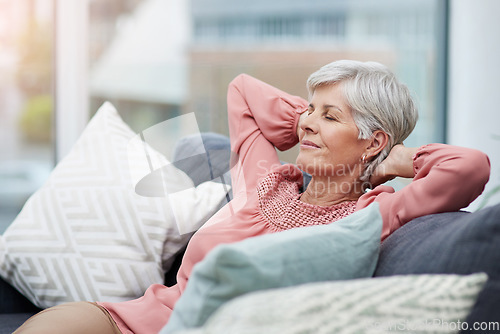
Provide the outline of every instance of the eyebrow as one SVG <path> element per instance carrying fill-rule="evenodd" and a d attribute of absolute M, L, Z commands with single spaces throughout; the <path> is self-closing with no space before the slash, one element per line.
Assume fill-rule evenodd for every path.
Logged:
<path fill-rule="evenodd" d="M 332 108 L 336 109 L 340 112 L 343 113 L 343 110 L 339 107 L 336 105 L 327 104 L 323 105 L 323 107 L 325 110 Z M 310 107 L 314 109 L 315 108 L 313 104 L 311 103 L 310 102 L 309 107 Z"/>

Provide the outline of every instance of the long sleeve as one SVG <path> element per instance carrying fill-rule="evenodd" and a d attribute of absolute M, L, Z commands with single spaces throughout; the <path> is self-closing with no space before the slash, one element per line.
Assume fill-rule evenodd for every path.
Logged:
<path fill-rule="evenodd" d="M 392 187 L 381 185 L 365 194 L 358 200 L 357 209 L 365 207 L 375 201 L 379 203 L 384 224 L 382 234 L 382 241 L 395 230 L 412 219 L 428 214 L 451 211 L 456 211 L 467 206 L 482 193 L 489 178 L 490 170 L 490 163 L 488 157 L 482 152 L 472 149 L 441 144 L 431 144 L 419 148 L 413 159 L 413 163 L 415 175 L 411 183 L 396 193 Z"/>
<path fill-rule="evenodd" d="M 298 143 L 298 139 L 296 131 L 300 114 L 305 111 L 308 104 L 306 100 L 299 97 L 293 96 L 263 82 L 248 75 L 242 74 L 235 78 L 229 85 L 227 98 L 228 106 L 229 130 L 232 150 L 236 155 L 238 159 L 236 167 L 232 169 L 232 184 L 234 194 L 255 188 L 259 181 L 274 167 L 280 164 L 275 148 L 286 150 Z"/>

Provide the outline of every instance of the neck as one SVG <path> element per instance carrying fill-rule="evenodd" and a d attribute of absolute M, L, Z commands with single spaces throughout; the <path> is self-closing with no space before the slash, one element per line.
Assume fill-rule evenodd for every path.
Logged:
<path fill-rule="evenodd" d="M 318 178 L 313 176 L 305 192 L 301 195 L 300 200 L 306 203 L 325 207 L 330 206 L 347 201 L 356 201 L 363 193 L 361 183 L 357 180 L 351 180 L 349 181 L 345 180 L 339 181 L 329 177 L 325 178 Z"/>

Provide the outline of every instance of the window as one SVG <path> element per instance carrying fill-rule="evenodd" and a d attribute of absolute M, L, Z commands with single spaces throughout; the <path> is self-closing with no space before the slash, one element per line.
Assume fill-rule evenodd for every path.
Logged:
<path fill-rule="evenodd" d="M 53 91 L 53 37 L 54 33 L 52 0 L 0 0 L 0 140 L 2 144 L 0 148 L 0 235 L 15 217 L 28 197 L 44 183 L 53 165 L 54 158 L 53 131 Z"/>
<path fill-rule="evenodd" d="M 383 0 L 377 2 L 362 0 L 296 0 L 254 1 L 212 0 L 0 0 L 0 135 L 3 144 L 0 149 L 0 220 L 5 226 L 19 210 L 26 197 L 37 188 L 53 165 L 55 154 L 59 158 L 67 151 L 89 118 L 105 100 L 111 101 L 128 124 L 138 132 L 179 115 L 194 112 L 201 131 L 213 131 L 227 134 L 226 97 L 227 84 L 239 73 L 246 72 L 296 95 L 307 96 L 305 82 L 309 74 L 323 65 L 337 59 L 375 60 L 387 64 L 410 88 L 419 104 L 420 119 L 416 129 L 405 144 L 411 146 L 444 141 L 447 13 L 448 0 Z M 170 129 L 174 138 L 183 134 L 183 128 Z M 293 161 L 296 151 L 282 156 L 283 160 Z M 15 199 L 14 192 L 20 192 L 18 202 L 6 205 L 7 201 Z"/>
<path fill-rule="evenodd" d="M 305 82 L 308 75 L 321 66 L 334 60 L 346 58 L 378 61 L 387 65 L 408 85 L 416 99 L 420 110 L 420 119 L 414 132 L 405 143 L 411 147 L 430 142 L 443 142 L 445 137 L 445 110 L 446 44 L 447 0 L 410 0 L 403 2 L 396 0 L 367 1 L 363 0 L 320 0 L 312 2 L 306 0 L 246 1 L 220 0 L 90 0 L 90 80 L 91 110 L 95 111 L 104 100 L 112 100 L 126 120 L 138 132 L 161 121 L 180 114 L 194 112 L 201 130 L 227 133 L 226 102 L 227 83 L 239 73 L 246 72 L 292 93 L 306 97 Z M 282 155 L 283 160 L 293 161 L 297 152 Z"/>
<path fill-rule="evenodd" d="M 334 59 L 346 58 L 381 61 L 395 71 L 400 79 L 408 85 L 419 103 L 420 119 L 417 129 L 406 144 L 413 145 L 444 140 L 444 87 L 446 42 L 446 11 L 445 0 L 406 1 L 388 0 L 373 2 L 361 0 L 320 0 L 313 3 L 307 0 L 285 1 L 258 1 L 246 2 L 227 0 L 133 0 L 129 1 L 107 0 L 90 0 L 90 48 L 91 52 L 90 79 L 92 111 L 104 100 L 110 99 L 116 103 L 126 119 L 131 122 L 136 130 L 182 113 L 195 112 L 203 130 L 227 133 L 225 97 L 227 84 L 238 73 L 247 72 L 295 94 L 306 96 L 304 84 L 308 74 Z"/>
<path fill-rule="evenodd" d="M 387 65 L 408 85 L 419 105 L 420 121 L 406 144 L 415 146 L 430 142 L 444 142 L 445 86 L 446 29 L 447 13 L 445 0 L 405 1 L 404 6 L 400 1 L 388 0 L 373 2 L 360 0 L 344 1 L 323 0 L 312 3 L 306 0 L 266 2 L 262 1 L 238 2 L 227 0 L 191 0 L 190 14 L 195 30 L 189 42 L 189 51 L 186 57 L 189 61 L 188 100 L 183 106 L 183 112 L 198 112 L 198 119 L 203 119 L 207 130 L 225 131 L 225 91 L 227 83 L 238 73 L 247 72 L 297 95 L 306 96 L 305 82 L 309 74 L 330 61 L 344 58 L 378 61 Z M 245 30 L 241 27 L 250 25 L 257 28 Z M 239 30 L 246 32 L 238 35 Z"/>

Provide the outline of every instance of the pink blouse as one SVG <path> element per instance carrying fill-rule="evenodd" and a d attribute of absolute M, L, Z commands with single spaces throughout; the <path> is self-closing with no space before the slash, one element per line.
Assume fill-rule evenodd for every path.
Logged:
<path fill-rule="evenodd" d="M 123 333 L 158 333 L 167 322 L 175 304 L 185 288 L 194 265 L 203 259 L 210 250 L 219 244 L 236 242 L 251 237 L 303 226 L 331 223 L 377 201 L 383 218 L 382 240 L 405 223 L 417 217 L 433 213 L 458 210 L 465 207 L 481 193 L 489 177 L 490 164 L 487 156 L 476 150 L 439 144 L 432 144 L 421 147 L 414 157 L 415 176 L 412 183 L 396 193 L 393 188 L 382 185 L 365 194 L 356 202 L 346 202 L 330 207 L 313 206 L 299 200 L 302 183 L 302 172 L 293 165 L 281 165 L 275 149 L 286 150 L 299 143 L 296 131 L 300 114 L 305 111 L 308 104 L 304 99 L 291 95 L 247 75 L 243 74 L 232 80 L 228 90 L 228 115 L 232 151 L 238 154 L 238 162 L 231 172 L 234 199 L 210 219 L 193 237 L 189 243 L 177 276 L 177 284 L 171 287 L 158 284 L 152 285 L 141 298 L 121 303 L 101 303 L 110 313 Z"/>

